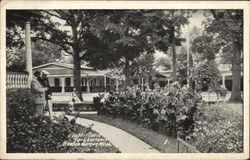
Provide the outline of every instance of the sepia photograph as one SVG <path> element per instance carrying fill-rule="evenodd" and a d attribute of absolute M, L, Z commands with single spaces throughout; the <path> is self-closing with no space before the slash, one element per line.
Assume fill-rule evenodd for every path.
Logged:
<path fill-rule="evenodd" d="M 222 8 L 210 7 L 200 9 L 196 7 L 192 8 L 167 7 L 154 8 L 142 7 L 120 8 L 112 7 L 94 8 L 58 6 L 51 6 L 47 8 L 42 7 L 29 8 L 21 7 L 5 8 L 1 10 L 1 21 L 4 20 L 4 25 L 1 24 L 1 39 L 2 55 L 1 71 L 1 99 L 5 99 L 1 104 L 1 115 L 5 115 L 1 119 L 5 133 L 1 132 L 1 143 L 5 148 L 4 156 L 9 154 L 16 155 L 28 153 L 52 155 L 54 153 L 64 154 L 87 153 L 91 155 L 98 153 L 111 153 L 115 155 L 123 155 L 123 153 L 151 153 L 155 155 L 172 154 L 177 155 L 200 155 L 209 153 L 226 154 L 232 154 L 236 153 L 244 158 L 249 155 L 248 142 L 248 133 L 249 115 L 249 87 L 249 83 L 249 73 L 248 69 L 249 51 L 249 29 L 246 33 L 244 26 L 249 28 L 249 8 L 239 7 Z"/>

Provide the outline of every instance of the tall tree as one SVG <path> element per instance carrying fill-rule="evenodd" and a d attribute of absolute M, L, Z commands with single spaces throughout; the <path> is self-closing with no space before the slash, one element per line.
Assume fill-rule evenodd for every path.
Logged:
<path fill-rule="evenodd" d="M 95 20 L 97 17 L 98 12 L 91 10 L 27 10 L 9 10 L 7 13 L 7 26 L 11 26 L 8 28 L 12 28 L 12 32 L 7 32 L 7 44 L 12 44 L 15 42 L 18 44 L 23 44 L 17 41 L 23 38 L 13 29 L 17 28 L 14 22 L 18 22 L 19 25 L 22 29 L 26 21 L 31 21 L 32 37 L 32 41 L 39 40 L 43 40 L 58 45 L 68 54 L 72 55 L 74 63 L 74 84 L 80 94 L 81 93 L 80 80 L 80 63 L 82 56 L 87 49 L 84 44 L 86 39 L 92 36 L 91 35 L 90 28 L 95 25 Z M 12 41 L 14 36 L 16 41 Z M 10 41 L 8 41 L 8 37 L 10 37 Z M 82 99 L 82 97 L 79 98 Z"/>
<path fill-rule="evenodd" d="M 125 75 L 125 86 L 131 85 L 131 77 L 129 69 L 131 65 L 134 58 L 139 57 L 142 53 L 146 52 L 150 52 L 154 49 L 150 45 L 148 41 L 147 33 L 147 25 L 145 25 L 145 11 L 139 10 L 117 10 L 112 12 L 114 14 L 109 14 L 105 20 L 109 22 L 104 25 L 101 34 L 95 41 L 88 41 L 94 45 L 98 44 L 99 48 L 93 48 L 92 50 L 88 50 L 85 55 L 85 60 L 89 61 L 89 65 L 93 66 L 99 69 L 102 69 L 123 66 L 123 70 Z M 100 63 L 95 63 L 98 61 Z"/>
<path fill-rule="evenodd" d="M 157 49 L 166 53 L 166 55 L 169 48 L 170 47 L 171 47 L 172 55 L 173 75 L 174 78 L 176 75 L 176 57 L 177 59 L 176 52 L 176 46 L 180 46 L 181 44 L 185 39 L 181 37 L 181 27 L 188 23 L 188 19 L 190 16 L 186 10 L 165 10 L 163 11 L 156 11 L 154 15 L 156 20 L 156 22 L 152 28 L 153 28 L 153 32 L 154 42 L 156 49 Z"/>
<path fill-rule="evenodd" d="M 236 102 L 240 102 L 242 101 L 241 92 L 241 62 L 242 64 L 241 58 L 241 54 L 243 50 L 243 10 L 238 9 L 236 10 L 210 10 L 211 14 L 213 15 L 213 19 L 210 18 L 207 24 L 206 29 L 209 33 L 210 32 L 217 36 L 215 37 L 218 41 L 222 47 L 222 48 L 230 46 L 232 53 L 231 51 L 231 56 L 232 72 L 232 89 L 231 96 L 229 100 L 229 101 Z"/>
<path fill-rule="evenodd" d="M 126 79 L 126 85 L 128 85 L 131 81 L 129 73 L 129 67 L 133 59 L 137 57 L 144 52 L 153 53 L 155 49 L 157 49 L 166 53 L 170 46 L 175 49 L 175 45 L 180 45 L 184 39 L 180 38 L 180 32 L 181 26 L 188 22 L 187 21 L 188 16 L 184 16 L 181 11 L 154 10 L 123 10 L 121 11 L 115 11 L 116 14 L 109 16 L 109 21 L 108 25 L 103 33 L 105 35 L 102 41 L 106 43 L 111 48 L 108 53 L 104 55 L 103 52 L 93 51 L 89 54 L 85 54 L 87 59 L 94 62 L 89 64 L 95 65 L 97 68 L 104 67 L 99 64 L 95 64 L 96 60 L 100 62 L 102 61 L 104 66 L 117 65 L 124 65 L 124 71 Z M 109 61 L 105 61 L 105 59 L 112 59 L 114 63 L 110 63 Z M 175 56 L 176 58 L 175 51 L 173 51 Z"/>

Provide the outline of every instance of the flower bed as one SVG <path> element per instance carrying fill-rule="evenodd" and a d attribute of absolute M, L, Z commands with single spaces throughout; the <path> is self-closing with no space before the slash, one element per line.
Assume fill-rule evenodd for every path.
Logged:
<path fill-rule="evenodd" d="M 191 132 L 193 128 L 193 115 L 196 110 L 197 104 L 201 101 L 201 97 L 197 94 L 191 89 L 186 87 L 182 87 L 176 82 L 169 85 L 163 89 L 156 85 L 154 90 L 147 90 L 143 93 L 135 87 L 129 88 L 127 90 L 123 90 L 117 93 L 112 94 L 107 98 L 105 103 L 102 103 L 101 97 L 94 98 L 94 102 L 97 106 L 98 110 L 98 114 L 110 115 L 114 118 L 119 117 L 133 121 L 142 124 L 147 127 L 165 134 L 170 135 L 175 137 L 177 132 L 182 133 L 179 135 L 184 136 Z"/>
<path fill-rule="evenodd" d="M 116 118 L 118 117 L 122 119 L 131 121 L 149 128 L 166 135 L 176 137 L 178 131 L 178 136 L 190 144 L 203 153 L 238 153 L 243 152 L 243 116 L 241 110 L 242 104 L 233 104 L 233 106 L 228 104 L 218 103 L 213 104 L 205 103 L 201 100 L 201 96 L 185 86 L 182 87 L 176 82 L 169 85 L 163 89 L 156 86 L 154 90 L 147 90 L 143 93 L 135 87 L 120 91 L 120 92 L 109 95 L 105 101 L 103 100 L 102 95 L 94 98 L 94 102 L 97 106 L 99 116 L 100 115 L 104 115 Z"/>

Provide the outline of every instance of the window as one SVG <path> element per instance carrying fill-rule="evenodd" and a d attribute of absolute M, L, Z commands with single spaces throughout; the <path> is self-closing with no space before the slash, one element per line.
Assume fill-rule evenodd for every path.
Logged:
<path fill-rule="evenodd" d="M 54 78 L 54 86 L 56 87 L 60 87 L 60 82 L 59 78 Z"/>
<path fill-rule="evenodd" d="M 71 81 L 70 77 L 67 77 L 65 80 L 66 86 L 71 86 Z"/>

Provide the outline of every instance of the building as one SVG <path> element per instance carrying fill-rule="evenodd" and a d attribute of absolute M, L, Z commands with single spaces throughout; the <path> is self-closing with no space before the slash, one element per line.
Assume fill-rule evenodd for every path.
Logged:
<path fill-rule="evenodd" d="M 221 74 L 221 80 L 220 85 L 221 83 L 222 87 L 228 89 L 230 92 L 232 89 L 232 76 L 231 65 L 229 64 L 219 64 L 218 69 L 220 70 Z M 158 72 L 154 77 L 156 78 L 153 78 L 154 82 L 160 83 L 158 84 L 162 87 L 163 87 L 167 84 L 171 83 L 171 76 L 172 70 L 164 71 L 160 70 L 162 71 L 158 71 Z M 241 76 L 241 91 L 243 91 L 243 76 Z M 241 75 L 243 75 L 242 73 L 241 71 Z M 205 88 L 204 92 L 206 90 Z"/>
<path fill-rule="evenodd" d="M 74 83 L 73 66 L 72 64 L 58 63 L 49 63 L 34 67 L 33 68 L 33 73 L 36 71 L 46 70 L 50 73 L 48 77 L 51 87 L 53 93 L 61 93 L 63 94 L 67 92 L 72 92 L 74 87 Z M 99 71 L 94 69 L 81 66 L 81 89 L 83 93 L 104 92 L 106 92 L 112 89 L 118 89 L 119 82 L 118 77 L 111 76 L 111 75 L 110 71 Z"/>

